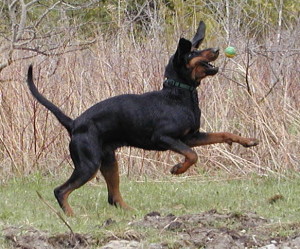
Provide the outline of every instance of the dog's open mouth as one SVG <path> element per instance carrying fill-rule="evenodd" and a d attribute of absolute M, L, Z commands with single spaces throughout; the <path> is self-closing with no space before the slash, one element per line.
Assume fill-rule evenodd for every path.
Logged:
<path fill-rule="evenodd" d="M 206 69 L 206 74 L 209 75 L 215 75 L 218 71 L 220 69 L 209 62 L 205 61 L 203 61 L 201 62 L 202 66 L 204 66 Z"/>

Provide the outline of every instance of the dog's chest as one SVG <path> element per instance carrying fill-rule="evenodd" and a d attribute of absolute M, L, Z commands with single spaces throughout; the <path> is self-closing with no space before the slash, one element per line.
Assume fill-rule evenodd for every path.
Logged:
<path fill-rule="evenodd" d="M 189 109 L 191 112 L 191 121 L 192 119 L 190 130 L 198 130 L 200 127 L 200 123 L 201 111 L 199 107 L 199 104 L 198 95 L 196 91 L 195 91 L 191 93 L 191 97 L 188 106 L 189 104 Z"/>

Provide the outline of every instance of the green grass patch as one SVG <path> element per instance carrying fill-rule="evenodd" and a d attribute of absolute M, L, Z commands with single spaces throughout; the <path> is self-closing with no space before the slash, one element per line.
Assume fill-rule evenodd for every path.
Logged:
<path fill-rule="evenodd" d="M 137 210 L 133 211 L 126 211 L 112 207 L 107 202 L 106 184 L 102 180 L 90 183 L 72 193 L 69 199 L 70 203 L 74 210 L 76 217 L 71 218 L 63 216 L 75 233 L 87 233 L 100 238 L 107 236 L 111 233 L 115 235 L 122 234 L 127 231 L 133 231 L 128 222 L 140 220 L 149 212 L 157 211 L 163 215 L 172 214 L 176 215 L 195 214 L 214 209 L 221 213 L 236 213 L 237 215 L 250 212 L 254 212 L 261 216 L 270 220 L 273 225 L 275 235 L 288 235 L 293 232 L 293 224 L 300 224 L 300 190 L 298 177 L 286 179 L 263 177 L 253 177 L 252 179 L 222 180 L 215 181 L 210 179 L 169 176 L 160 181 L 149 180 L 139 181 L 129 180 L 124 177 L 122 178 L 121 191 L 126 202 Z M 0 186 L 0 230 L 8 225 L 25 226 L 31 226 L 40 230 L 46 230 L 53 234 L 68 232 L 68 228 L 63 223 L 39 198 L 36 191 L 40 193 L 47 202 L 60 211 L 57 203 L 53 195 L 53 189 L 66 180 L 52 177 L 44 177 L 37 175 L 28 178 L 11 180 Z M 153 241 L 159 240 L 159 235 L 153 229 L 142 228 L 138 233 L 147 234 L 147 241 Z M 214 226 L 224 226 L 234 229 L 234 224 L 227 224 L 221 223 Z M 115 221 L 110 225 L 103 228 L 103 224 L 109 219 Z M 172 235 L 164 234 L 166 240 L 172 240 Z"/>

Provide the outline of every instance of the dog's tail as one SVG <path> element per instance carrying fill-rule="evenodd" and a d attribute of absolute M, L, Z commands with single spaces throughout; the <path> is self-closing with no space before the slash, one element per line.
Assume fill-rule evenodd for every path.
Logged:
<path fill-rule="evenodd" d="M 58 120 L 67 130 L 70 135 L 71 133 L 73 121 L 71 118 L 66 115 L 56 106 L 48 100 L 41 94 L 39 92 L 34 83 L 33 78 L 33 68 L 31 64 L 28 69 L 27 80 L 27 81 L 30 91 L 35 98 L 44 106 L 53 113 Z"/>

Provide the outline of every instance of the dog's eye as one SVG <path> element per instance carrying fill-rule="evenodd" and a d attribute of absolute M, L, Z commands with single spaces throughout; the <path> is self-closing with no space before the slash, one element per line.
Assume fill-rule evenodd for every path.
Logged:
<path fill-rule="evenodd" d="M 196 53 L 195 51 L 191 51 L 189 55 L 188 56 L 189 58 L 193 57 Z"/>

